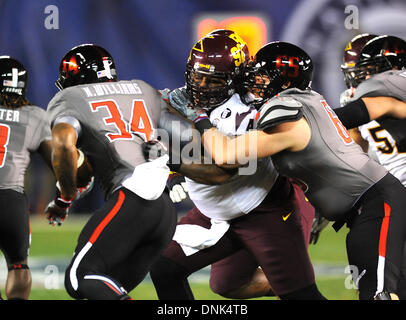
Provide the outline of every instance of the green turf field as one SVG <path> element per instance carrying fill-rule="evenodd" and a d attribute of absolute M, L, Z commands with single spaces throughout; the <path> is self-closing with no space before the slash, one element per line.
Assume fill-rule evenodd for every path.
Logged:
<path fill-rule="evenodd" d="M 70 298 L 64 290 L 63 285 L 50 286 L 47 282 L 48 272 L 45 266 L 34 266 L 39 262 L 51 265 L 57 260 L 57 270 L 61 279 L 63 279 L 63 270 L 73 253 L 77 237 L 86 218 L 76 218 L 72 214 L 62 227 L 50 227 L 44 218 L 33 217 L 31 221 L 32 242 L 30 252 L 30 266 L 33 271 L 33 288 L 29 299 L 36 300 L 65 300 Z M 347 264 L 345 248 L 345 235 L 348 230 L 344 227 L 337 234 L 329 225 L 322 233 L 318 243 L 309 247 L 310 254 L 315 267 L 317 282 L 320 290 L 328 299 L 339 300 L 352 300 L 357 299 L 356 290 L 345 288 L 352 284 L 349 280 L 349 274 L 343 270 Z M 215 294 L 209 288 L 208 283 L 203 276 L 203 280 L 194 281 L 194 278 L 190 279 L 192 289 L 196 299 L 207 300 L 225 299 Z M 129 294 L 136 300 L 156 300 L 157 296 L 150 280 L 148 278 Z M 4 294 L 4 281 L 5 273 L 1 278 L 0 289 Z M 265 300 L 274 298 L 261 298 Z M 6 272 L 2 269 L 2 273 Z"/>

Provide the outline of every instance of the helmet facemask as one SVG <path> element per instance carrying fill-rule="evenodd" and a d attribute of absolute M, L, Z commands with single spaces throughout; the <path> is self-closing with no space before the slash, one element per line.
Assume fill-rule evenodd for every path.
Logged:
<path fill-rule="evenodd" d="M 356 88 L 358 85 L 371 76 L 392 69 L 392 65 L 385 55 L 380 57 L 377 57 L 373 59 L 364 60 L 357 63 L 352 72 L 350 78 L 352 87 Z M 345 73 L 345 77 L 347 77 L 346 75 Z"/>
<path fill-rule="evenodd" d="M 188 64 L 186 74 L 186 90 L 192 104 L 192 107 L 201 108 L 209 111 L 223 104 L 236 92 L 235 87 L 235 83 L 231 74 L 224 72 L 215 72 L 196 70 Z"/>
<path fill-rule="evenodd" d="M 269 69 L 256 65 L 251 61 L 244 71 L 244 79 L 242 83 L 246 93 L 244 97 L 246 103 L 253 105 L 257 108 L 262 106 L 265 101 L 271 98 L 281 91 L 283 90 L 283 84 L 280 79 L 281 74 L 280 70 Z"/>

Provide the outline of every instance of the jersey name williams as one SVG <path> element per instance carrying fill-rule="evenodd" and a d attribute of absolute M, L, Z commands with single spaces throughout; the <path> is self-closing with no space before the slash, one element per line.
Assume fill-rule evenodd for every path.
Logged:
<path fill-rule="evenodd" d="M 15 122 L 19 122 L 20 120 L 20 112 L 16 110 L 14 110 L 4 109 L 0 108 L 0 121 L 6 121 Z"/>
<path fill-rule="evenodd" d="M 108 95 L 121 94 L 143 94 L 137 83 L 128 82 L 130 83 L 121 83 L 117 82 L 115 83 L 110 83 L 96 84 L 88 86 L 82 87 L 83 90 L 88 97 L 96 97 Z"/>

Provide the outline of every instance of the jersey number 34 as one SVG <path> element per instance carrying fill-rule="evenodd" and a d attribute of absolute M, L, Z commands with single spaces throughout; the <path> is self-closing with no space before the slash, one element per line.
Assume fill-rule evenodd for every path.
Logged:
<path fill-rule="evenodd" d="M 141 137 L 146 141 L 149 141 L 153 135 L 154 131 L 151 119 L 146 108 L 144 100 L 136 99 L 132 101 L 131 110 L 130 122 L 126 121 L 116 101 L 112 100 L 106 100 L 90 102 L 91 111 L 96 112 L 105 107 L 109 113 L 108 117 L 103 118 L 105 125 L 114 125 L 116 129 L 116 133 L 107 133 L 106 137 L 112 142 L 116 140 L 130 140 L 134 138 L 133 133 Z"/>

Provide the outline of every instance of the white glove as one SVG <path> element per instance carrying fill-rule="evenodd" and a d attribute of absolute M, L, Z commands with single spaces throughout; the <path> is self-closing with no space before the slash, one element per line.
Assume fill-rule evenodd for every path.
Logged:
<path fill-rule="evenodd" d="M 182 182 L 179 184 L 174 185 L 172 189 L 170 190 L 169 195 L 173 203 L 178 203 L 186 199 L 188 190 L 187 187 L 186 182 Z"/>
<path fill-rule="evenodd" d="M 343 107 L 347 104 L 348 104 L 350 100 L 351 100 L 354 95 L 355 88 L 349 88 L 341 93 L 340 98 L 340 106 Z"/>

